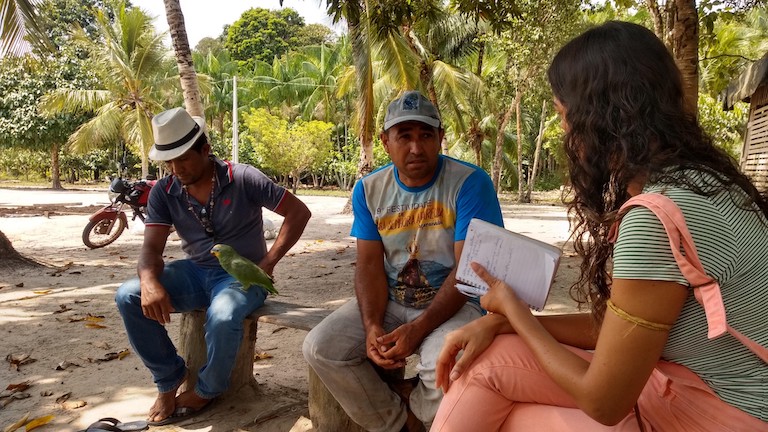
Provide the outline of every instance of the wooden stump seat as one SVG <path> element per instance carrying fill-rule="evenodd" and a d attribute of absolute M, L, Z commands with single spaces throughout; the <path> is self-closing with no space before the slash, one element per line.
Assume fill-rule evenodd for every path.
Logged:
<path fill-rule="evenodd" d="M 232 373 L 228 392 L 239 391 L 245 388 L 250 388 L 257 392 L 258 384 L 254 377 L 253 369 L 257 328 L 259 322 L 309 331 L 333 311 L 328 309 L 302 306 L 278 301 L 268 300 L 265 304 L 245 320 L 243 338 Z M 308 406 L 310 416 L 314 429 L 320 432 L 365 432 L 362 428 L 351 420 L 330 393 L 311 367 L 308 367 Z M 193 388 L 197 380 L 197 372 L 206 361 L 207 356 L 204 335 L 205 311 L 195 311 L 182 314 L 178 351 L 185 360 L 190 374 L 182 389 Z M 403 379 L 404 369 L 380 372 L 384 380 Z"/>

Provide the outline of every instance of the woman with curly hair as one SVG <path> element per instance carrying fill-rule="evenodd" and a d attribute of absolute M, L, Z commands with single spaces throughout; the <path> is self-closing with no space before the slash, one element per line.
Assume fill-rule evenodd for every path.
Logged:
<path fill-rule="evenodd" d="M 760 193 L 726 153 L 714 146 L 698 125 L 695 114 L 684 110 L 681 74 L 664 45 L 646 28 L 625 22 L 609 22 L 579 35 L 560 50 L 547 72 L 565 133 L 564 141 L 574 195 L 568 207 L 575 220 L 575 248 L 583 259 L 580 278 L 571 289 L 573 298 L 591 308 L 591 314 L 535 316 L 510 288 L 475 263 L 472 267 L 491 287 L 480 304 L 491 313 L 449 334 L 439 359 L 437 382 L 446 392 L 431 431 L 604 431 L 768 431 L 768 322 L 763 314 L 768 304 L 768 198 Z M 664 230 L 667 218 L 642 205 L 631 206 L 648 195 L 654 202 L 671 199 L 672 207 L 680 209 L 696 250 L 679 247 L 682 229 Z M 696 258 L 702 270 L 697 279 L 683 261 Z M 715 288 L 703 296 L 706 309 L 696 300 L 705 287 Z M 719 312 L 711 308 L 722 295 Z M 611 227 L 619 227 L 613 244 Z M 634 196 L 628 211 L 621 206 Z"/>

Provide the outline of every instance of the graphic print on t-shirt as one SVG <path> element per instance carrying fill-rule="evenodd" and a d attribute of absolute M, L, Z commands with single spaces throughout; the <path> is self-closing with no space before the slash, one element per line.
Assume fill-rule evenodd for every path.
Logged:
<path fill-rule="evenodd" d="M 418 308 L 426 307 L 436 294 L 439 287 L 432 287 L 425 273 L 422 269 L 419 259 L 419 249 L 418 240 L 421 229 L 418 229 L 416 233 L 408 245 L 409 258 L 398 275 L 397 281 L 394 290 L 394 295 L 399 303 L 413 305 Z"/>
<path fill-rule="evenodd" d="M 429 197 L 423 201 L 383 206 L 375 211 L 379 216 L 376 220 L 377 229 L 390 245 L 398 245 L 389 251 L 390 264 L 394 266 L 390 281 L 391 293 L 394 300 L 401 304 L 418 308 L 427 307 L 436 294 L 442 282 L 451 269 L 443 264 L 446 259 L 442 254 L 451 253 L 451 248 L 444 248 L 444 238 L 447 234 L 446 227 L 451 225 L 452 213 L 440 202 Z"/>

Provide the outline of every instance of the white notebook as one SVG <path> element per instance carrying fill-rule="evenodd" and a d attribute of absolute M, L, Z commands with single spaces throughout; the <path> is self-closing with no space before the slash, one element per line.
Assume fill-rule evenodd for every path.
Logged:
<path fill-rule="evenodd" d="M 457 290 L 469 296 L 481 296 L 487 292 L 488 286 L 470 267 L 470 262 L 477 262 L 485 267 L 491 275 L 503 280 L 515 291 L 518 297 L 538 312 L 544 308 L 561 256 L 561 250 L 553 245 L 510 231 L 479 219 L 471 219 L 456 273 Z"/>

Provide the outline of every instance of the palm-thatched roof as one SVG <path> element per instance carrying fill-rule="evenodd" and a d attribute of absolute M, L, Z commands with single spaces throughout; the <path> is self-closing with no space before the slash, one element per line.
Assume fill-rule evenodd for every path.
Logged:
<path fill-rule="evenodd" d="M 768 52 L 760 60 L 756 61 L 749 66 L 736 78 L 732 80 L 724 91 L 722 97 L 724 110 L 731 110 L 734 104 L 739 101 L 749 102 L 751 97 L 760 85 L 764 83 L 768 83 Z"/>

